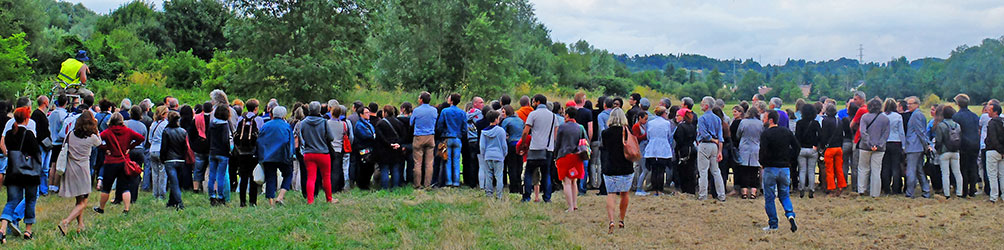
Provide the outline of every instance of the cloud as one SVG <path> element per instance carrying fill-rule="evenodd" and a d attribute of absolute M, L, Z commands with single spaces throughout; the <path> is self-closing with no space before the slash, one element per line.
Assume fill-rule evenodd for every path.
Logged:
<path fill-rule="evenodd" d="M 1004 27 L 1004 1 L 967 1 L 893 0 L 885 1 L 843 0 L 806 1 L 794 0 L 752 1 L 610 0 L 606 1 L 544 0 L 531 0 L 535 5 L 537 17 L 552 31 L 552 36 L 556 41 L 569 42 L 584 39 L 596 47 L 616 53 L 635 54 L 655 54 L 696 53 L 718 58 L 753 58 L 765 63 L 778 63 L 788 59 L 828 60 L 842 57 L 857 58 L 859 44 L 864 47 L 864 61 L 884 62 L 903 55 L 911 59 L 926 57 L 947 57 L 952 50 L 963 44 L 975 45 L 985 38 L 999 38 Z"/>

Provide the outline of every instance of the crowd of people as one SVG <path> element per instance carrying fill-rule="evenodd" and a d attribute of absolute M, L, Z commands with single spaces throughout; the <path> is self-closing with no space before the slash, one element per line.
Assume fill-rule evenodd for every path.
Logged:
<path fill-rule="evenodd" d="M 182 192 L 206 193 L 211 206 L 228 206 L 232 193 L 238 193 L 239 206 L 256 206 L 261 192 L 270 206 L 284 205 L 288 190 L 298 190 L 309 205 L 323 192 L 326 203 L 338 203 L 332 193 L 352 189 L 392 189 L 410 186 L 416 189 L 469 187 L 481 189 L 490 197 L 502 200 L 509 193 L 519 195 L 523 202 L 550 202 L 555 189 L 561 189 L 570 213 L 579 209 L 577 199 L 592 189 L 605 198 L 609 233 L 623 227 L 630 197 L 691 194 L 698 200 L 757 199 L 762 194 L 769 221 L 764 231 L 778 230 L 775 199 L 779 199 L 793 232 L 797 230 L 790 196 L 814 198 L 818 190 L 832 197 L 843 197 L 846 190 L 862 196 L 899 195 L 928 198 L 940 191 L 947 197 L 972 197 L 984 192 L 996 203 L 1004 180 L 1004 122 L 998 100 L 985 102 L 982 116 L 969 111 L 970 97 L 960 93 L 951 104 L 931 106 L 932 120 L 925 117 L 917 97 L 879 99 L 857 91 L 843 108 L 833 99 L 823 97 L 814 103 L 800 99 L 784 110 L 782 99 L 757 95 L 727 110 L 723 100 L 711 98 L 652 101 L 636 93 L 624 98 L 601 95 L 595 104 L 580 92 L 563 105 L 539 94 L 514 100 L 506 94 L 495 100 L 451 94 L 436 106 L 430 93 L 422 92 L 414 103 L 404 102 L 398 106 L 359 102 L 343 105 L 337 99 L 282 105 L 276 100 L 229 100 L 222 90 L 213 90 L 205 103 L 182 104 L 175 98 L 142 101 L 135 105 L 127 98 L 116 104 L 84 90 L 77 99 L 62 95 L 0 102 L 0 124 L 5 124 L 0 145 L 0 168 L 8 200 L 0 218 L 0 243 L 9 232 L 31 239 L 37 197 L 55 194 L 77 201 L 69 214 L 55 226 L 65 235 L 74 221 L 78 232 L 85 228 L 83 217 L 93 188 L 100 191 L 100 202 L 91 210 L 103 215 L 110 199 L 128 213 L 142 190 L 174 209 L 185 209 Z"/>

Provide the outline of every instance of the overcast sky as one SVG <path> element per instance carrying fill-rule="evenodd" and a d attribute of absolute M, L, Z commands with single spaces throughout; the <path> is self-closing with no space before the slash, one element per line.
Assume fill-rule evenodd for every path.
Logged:
<path fill-rule="evenodd" d="M 842 57 L 857 58 L 859 45 L 864 47 L 864 61 L 886 62 L 895 57 L 904 56 L 911 60 L 926 57 L 947 58 L 952 50 L 963 44 L 976 45 L 986 38 L 998 38 L 1004 35 L 1004 0 L 959 0 L 953 1 L 909 0 L 773 0 L 693 1 L 671 0 L 530 0 L 535 6 L 537 16 L 551 31 L 552 40 L 570 43 L 583 39 L 598 48 L 621 54 L 667 54 L 686 53 L 706 55 L 715 58 L 752 58 L 764 63 L 776 64 L 787 59 L 829 60 Z M 128 0 L 71 0 L 71 2 L 83 2 L 86 7 L 105 14 Z"/>

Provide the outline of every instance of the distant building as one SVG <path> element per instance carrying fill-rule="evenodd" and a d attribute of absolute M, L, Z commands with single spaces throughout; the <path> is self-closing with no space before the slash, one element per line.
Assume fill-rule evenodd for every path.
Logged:
<path fill-rule="evenodd" d="M 766 95 L 773 89 L 770 87 L 762 86 L 758 88 L 758 93 L 762 95 Z"/>
<path fill-rule="evenodd" d="M 808 98 L 811 93 L 812 85 L 813 84 L 806 84 L 804 85 L 799 85 L 799 87 L 803 95 L 803 98 Z"/>

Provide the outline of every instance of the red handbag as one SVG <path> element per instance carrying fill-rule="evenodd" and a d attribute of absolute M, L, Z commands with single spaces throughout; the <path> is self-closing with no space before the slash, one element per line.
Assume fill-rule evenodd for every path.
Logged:
<path fill-rule="evenodd" d="M 112 139 L 115 143 L 116 147 L 120 153 L 126 160 L 124 164 L 124 168 L 126 175 L 131 177 L 133 176 L 137 176 L 142 173 L 142 169 L 136 162 L 131 160 L 128 155 L 126 151 L 120 146 L 116 136 L 112 132 Z"/>

